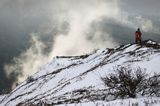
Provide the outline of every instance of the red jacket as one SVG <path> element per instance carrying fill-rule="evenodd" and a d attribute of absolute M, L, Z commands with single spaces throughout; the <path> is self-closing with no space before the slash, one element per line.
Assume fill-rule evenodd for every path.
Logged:
<path fill-rule="evenodd" d="M 136 39 L 141 39 L 141 35 L 142 35 L 140 31 L 136 31 L 135 34 Z"/>

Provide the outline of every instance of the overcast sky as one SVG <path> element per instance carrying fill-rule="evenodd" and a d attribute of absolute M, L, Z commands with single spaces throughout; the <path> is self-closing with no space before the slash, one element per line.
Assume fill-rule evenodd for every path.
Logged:
<path fill-rule="evenodd" d="M 32 74 L 38 70 L 40 66 L 42 66 L 49 61 L 56 55 L 78 55 L 88 53 L 96 49 L 100 48 L 113 47 L 117 46 L 121 44 L 134 43 L 134 31 L 139 27 L 141 28 L 143 35 L 143 39 L 152 39 L 160 42 L 160 12 L 159 14 L 160 6 L 160 0 L 0 0 L 0 92 L 2 89 L 11 88 L 13 84 L 16 80 L 23 81 L 27 76 Z M 33 68 L 31 66 L 34 64 Z"/>
<path fill-rule="evenodd" d="M 119 0 L 122 2 L 121 7 L 121 9 L 122 7 L 124 11 L 128 11 L 129 13 L 129 11 L 135 14 L 139 13 L 139 14 L 154 15 L 158 15 L 158 16 L 160 15 L 159 11 L 160 7 L 159 4 L 160 6 L 160 0 Z"/>

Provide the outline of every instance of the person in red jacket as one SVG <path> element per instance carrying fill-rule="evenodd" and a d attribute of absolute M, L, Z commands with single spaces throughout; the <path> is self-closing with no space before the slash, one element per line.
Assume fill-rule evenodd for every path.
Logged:
<path fill-rule="evenodd" d="M 136 43 L 140 43 L 141 45 L 141 37 L 142 33 L 141 32 L 139 27 L 135 33 L 135 41 Z"/>

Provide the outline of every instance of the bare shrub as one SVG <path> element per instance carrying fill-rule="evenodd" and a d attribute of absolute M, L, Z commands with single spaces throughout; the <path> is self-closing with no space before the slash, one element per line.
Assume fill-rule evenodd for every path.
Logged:
<path fill-rule="evenodd" d="M 144 94 L 150 96 L 155 96 L 160 97 L 160 75 L 155 73 L 155 74 L 147 79 L 145 86 L 145 90 Z"/>
<path fill-rule="evenodd" d="M 143 72 L 141 68 L 134 69 L 134 71 L 129 67 L 118 67 L 114 69 L 114 73 L 112 73 L 105 77 L 101 78 L 105 85 L 106 86 L 109 88 L 109 92 L 108 94 L 113 96 L 114 94 L 115 98 L 124 98 L 128 97 L 135 98 L 137 93 L 141 92 L 143 91 L 146 80 L 146 77 L 147 75 L 144 71 Z"/>
<path fill-rule="evenodd" d="M 27 81 L 27 83 L 30 83 L 34 81 L 34 78 L 32 76 L 28 76 Z"/>

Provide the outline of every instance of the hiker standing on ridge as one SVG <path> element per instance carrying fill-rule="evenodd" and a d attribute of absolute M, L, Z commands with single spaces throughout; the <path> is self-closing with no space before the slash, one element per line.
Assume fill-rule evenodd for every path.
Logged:
<path fill-rule="evenodd" d="M 141 37 L 142 33 L 141 32 L 139 27 L 135 33 L 135 42 L 141 44 Z"/>

